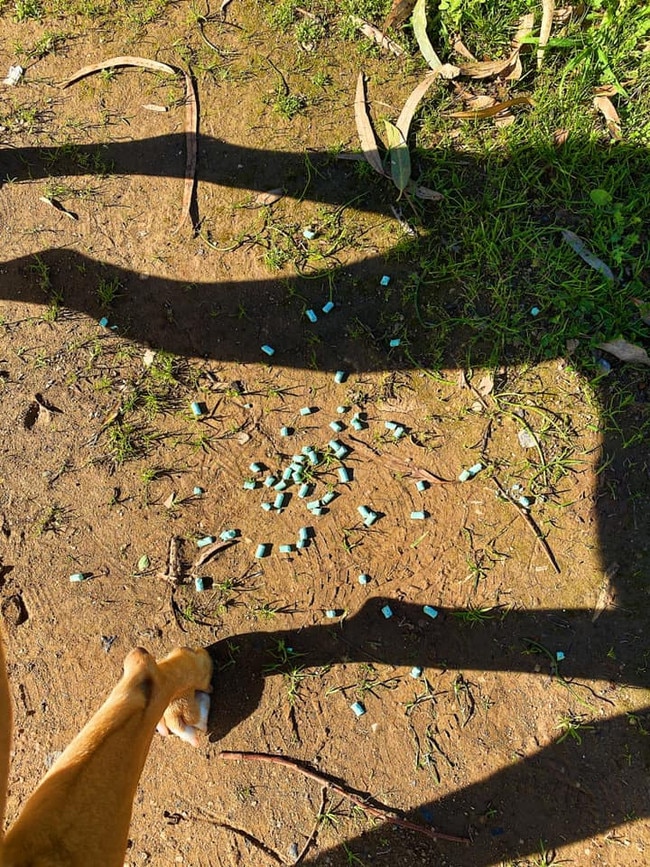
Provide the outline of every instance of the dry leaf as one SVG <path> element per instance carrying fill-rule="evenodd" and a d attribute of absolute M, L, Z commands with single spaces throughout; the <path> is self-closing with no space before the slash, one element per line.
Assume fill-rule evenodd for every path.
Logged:
<path fill-rule="evenodd" d="M 569 136 L 569 130 L 565 129 L 558 129 L 554 131 L 552 138 L 554 145 L 558 147 L 562 146 L 567 140 Z"/>
<path fill-rule="evenodd" d="M 396 126 L 402 134 L 405 140 L 408 139 L 410 124 L 419 103 L 426 92 L 438 76 L 438 72 L 431 72 L 423 80 L 410 94 L 404 105 L 397 121 Z"/>
<path fill-rule="evenodd" d="M 513 46 L 519 46 L 523 40 L 531 34 L 534 26 L 534 13 L 528 13 L 521 16 L 518 23 L 518 28 L 513 38 Z"/>
<path fill-rule="evenodd" d="M 284 195 L 284 188 L 277 188 L 272 190 L 258 194 L 252 202 L 250 207 L 254 208 L 272 205 L 281 199 Z"/>
<path fill-rule="evenodd" d="M 554 0 L 542 0 L 542 7 L 543 7 L 537 55 L 537 68 L 541 70 L 544 54 L 544 49 L 549 40 L 552 28 L 555 5 Z"/>
<path fill-rule="evenodd" d="M 466 101 L 467 108 L 475 111 L 495 105 L 496 101 L 493 97 L 486 95 L 471 95 Z"/>
<path fill-rule="evenodd" d="M 417 197 L 424 200 L 437 201 L 442 201 L 446 197 L 441 193 L 420 185 L 415 185 L 414 192 Z"/>
<path fill-rule="evenodd" d="M 446 112 L 445 116 L 464 119 L 480 119 L 493 117 L 501 113 L 501 112 L 514 106 L 527 104 L 534 105 L 534 101 L 529 97 L 522 96 L 514 98 L 476 111 L 468 110 L 469 111 Z"/>
<path fill-rule="evenodd" d="M 599 595 L 593 610 L 592 617 L 592 623 L 594 623 L 606 608 L 611 608 L 615 606 L 616 592 L 612 583 L 613 579 L 619 571 L 620 567 L 618 563 L 614 562 L 608 568 L 605 572 Z"/>
<path fill-rule="evenodd" d="M 606 84 L 604 85 L 600 85 L 594 88 L 593 91 L 594 95 L 608 96 L 611 97 L 616 95 L 617 93 L 616 87 L 612 84 Z"/>
<path fill-rule="evenodd" d="M 168 113 L 168 107 L 156 104 L 143 104 L 143 109 L 154 112 L 163 113 Z"/>
<path fill-rule="evenodd" d="M 608 96 L 598 95 L 594 97 L 593 103 L 595 108 L 602 113 L 605 119 L 607 128 L 613 139 L 620 140 L 622 137 L 620 118 L 613 104 Z"/>
<path fill-rule="evenodd" d="M 63 89 L 89 75 L 104 69 L 114 68 L 120 66 L 131 66 L 145 68 L 154 71 L 165 72 L 171 74 L 176 74 L 177 70 L 166 64 L 156 61 L 136 56 L 118 56 L 84 67 L 79 70 L 62 85 Z"/>
<path fill-rule="evenodd" d="M 189 218 L 194 190 L 196 174 L 198 143 L 198 103 L 193 81 L 188 73 L 184 72 L 186 87 L 186 105 L 185 126 L 186 148 L 186 166 L 181 216 L 175 232 L 179 231 L 185 222 Z"/>
<path fill-rule="evenodd" d="M 376 42 L 382 48 L 390 51 L 396 56 L 401 57 L 404 53 L 404 49 L 392 40 L 387 37 L 376 27 L 364 21 L 360 18 L 356 16 L 351 16 L 351 19 L 364 35 Z"/>
<path fill-rule="evenodd" d="M 507 74 L 515 68 L 519 53 L 519 47 L 516 47 L 507 58 L 497 61 L 475 62 L 460 65 L 460 74 L 475 79 L 482 79 Z"/>
<path fill-rule="evenodd" d="M 494 388 L 494 379 L 492 375 L 486 374 L 479 380 L 476 386 L 476 390 L 481 396 L 485 397 L 489 396 L 492 392 Z"/>
<path fill-rule="evenodd" d="M 575 252 L 591 267 L 601 273 L 608 279 L 613 281 L 615 279 L 612 271 L 605 263 L 594 254 L 589 249 L 579 236 L 569 230 L 562 230 L 562 235 L 564 239 Z"/>
<path fill-rule="evenodd" d="M 630 343 L 621 338 L 613 341 L 598 344 L 598 348 L 613 355 L 622 361 L 650 365 L 650 358 L 644 348 Z"/>
<path fill-rule="evenodd" d="M 69 210 L 62 205 L 58 200 L 44 196 L 43 196 L 38 199 L 48 205 L 60 213 L 75 221 L 79 219 L 78 215 L 74 212 Z"/>
<path fill-rule="evenodd" d="M 461 56 L 472 62 L 478 62 L 476 57 L 469 51 L 460 38 L 459 38 L 454 41 L 453 46 L 454 51 Z"/>
<path fill-rule="evenodd" d="M 368 114 L 365 94 L 363 73 L 361 71 L 358 78 L 354 105 L 357 130 L 364 155 L 370 165 L 381 175 L 385 175 L 381 158 L 379 154 L 377 142 Z"/>
<path fill-rule="evenodd" d="M 395 29 L 399 27 L 410 17 L 417 0 L 393 0 L 391 8 L 383 24 L 383 29 L 387 30 L 391 27 Z"/>
<path fill-rule="evenodd" d="M 420 51 L 427 63 L 434 71 L 440 68 L 442 64 L 433 47 L 428 37 L 427 28 L 426 0 L 417 0 L 413 13 L 412 20 L 413 29 Z"/>

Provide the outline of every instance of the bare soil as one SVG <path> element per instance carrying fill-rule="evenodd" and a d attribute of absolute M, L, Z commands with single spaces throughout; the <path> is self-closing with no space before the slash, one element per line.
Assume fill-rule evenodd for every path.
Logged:
<path fill-rule="evenodd" d="M 435 377 L 419 368 L 408 345 L 388 348 L 402 326 L 400 284 L 416 264 L 387 258 L 401 236 L 387 197 L 375 200 L 353 164 L 332 158 L 334 147 L 356 148 L 352 99 L 361 57 L 351 49 L 327 58 L 301 50 L 256 19 L 254 4 L 233 3 L 228 19 L 242 28 L 219 29 L 220 75 L 197 70 L 201 132 L 196 206 L 201 233 L 178 224 L 185 166 L 182 81 L 135 70 L 90 78 L 62 92 L 56 85 L 86 63 L 125 53 L 182 63 L 173 48 L 188 30 L 184 5 L 136 38 L 122 30 L 77 30 L 62 54 L 44 57 L 2 101 L 37 109 L 35 121 L 3 129 L 0 211 L 4 263 L 1 268 L 2 484 L 0 491 L 1 596 L 16 710 L 8 818 L 14 817 L 36 781 L 114 685 L 128 649 L 141 644 L 159 656 L 178 643 L 209 646 L 217 667 L 209 734 L 199 750 L 156 737 L 134 806 L 129 865 L 290 865 L 313 833 L 304 864 L 472 865 L 564 863 L 629 867 L 648 863 L 648 817 L 647 476 L 627 475 L 631 453 L 599 429 L 598 407 L 582 377 L 561 359 L 530 369 L 501 368 L 492 393 L 481 394 L 481 371 L 459 378 L 460 347 L 445 347 L 448 365 Z M 468 844 L 438 841 L 375 820 L 329 790 L 285 766 L 220 760 L 221 750 L 257 751 L 296 759 L 421 826 L 468 838 Z M 310 499 L 335 491 L 322 516 L 311 517 L 294 484 L 281 511 L 260 508 L 277 494 L 258 482 L 279 471 L 307 444 L 321 453 Z M 516 503 L 539 456 L 519 443 L 520 412 L 540 432 L 553 495 L 535 500 L 529 513 Z M 398 107 L 415 80 L 388 58 L 368 57 L 363 64 Z M 274 109 L 279 75 L 265 57 L 281 68 L 292 90 L 308 93 L 312 109 L 288 121 Z M 196 570 L 197 539 L 238 529 L 236 542 Z M 335 436 L 347 446 L 352 482 L 342 485 L 326 444 Z M 3 66 L 11 61 L 12 41 L 40 28 L 3 19 Z M 281 186 L 288 194 L 270 210 L 247 207 L 258 193 Z M 180 538 L 179 585 L 165 581 L 170 539 Z M 294 258 L 272 272 L 267 262 L 288 237 Z M 313 529 L 308 548 L 280 554 L 304 525 Z M 456 482 L 461 470 L 479 461 L 488 467 L 468 482 Z M 320 68 L 333 80 L 318 98 L 311 81 Z M 319 276 L 308 244 L 337 272 Z M 50 195 L 79 217 L 74 220 L 40 200 Z M 100 290 L 113 281 L 118 296 L 104 307 Z M 359 505 L 376 510 L 376 524 L 364 526 Z M 347 233 L 333 254 L 331 226 Z M 200 59 L 214 58 L 192 30 Z M 364 412 L 364 430 L 351 430 L 350 418 Z M 400 440 L 384 425 L 388 420 L 406 428 Z M 190 402 L 204 402 L 204 416 L 193 418 Z M 271 545 L 269 557 L 254 558 L 259 543 Z M 349 706 L 357 700 L 367 709 L 358 719 Z M 310 325 L 303 309 L 316 309 L 319 322 Z M 208 591 L 196 592 L 196 576 L 207 578 Z M 346 428 L 336 436 L 328 425 L 337 418 Z M 317 239 L 305 241 L 303 228 L 315 227 Z M 427 491 L 414 486 L 430 473 Z"/>

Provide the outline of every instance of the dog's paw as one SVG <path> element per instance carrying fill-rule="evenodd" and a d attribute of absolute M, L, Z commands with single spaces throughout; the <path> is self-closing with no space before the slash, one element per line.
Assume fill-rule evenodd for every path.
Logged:
<path fill-rule="evenodd" d="M 195 747 L 199 746 L 198 732 L 206 732 L 210 707 L 210 695 L 203 691 L 191 691 L 181 696 L 170 703 L 157 727 L 157 731 L 164 736 L 173 734 Z"/>

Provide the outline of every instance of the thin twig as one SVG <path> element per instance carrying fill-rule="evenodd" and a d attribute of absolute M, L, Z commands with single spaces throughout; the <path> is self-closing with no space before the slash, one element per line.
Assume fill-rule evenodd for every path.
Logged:
<path fill-rule="evenodd" d="M 561 570 L 553 552 L 540 529 L 525 508 L 509 497 L 497 479 L 493 478 L 496 488 L 503 499 L 512 505 L 523 519 L 531 531 L 546 555 L 554 570 L 561 575 Z"/>
<path fill-rule="evenodd" d="M 315 824 L 312 831 L 303 848 L 294 862 L 294 866 L 300 864 L 303 860 L 317 835 L 325 808 L 327 796 L 327 786 L 322 786 L 321 799 L 321 803 L 316 816 Z"/>
<path fill-rule="evenodd" d="M 389 824 L 419 833 L 431 839 L 470 844 L 470 839 L 463 837 L 444 834 L 400 818 L 390 811 L 373 806 L 368 803 L 368 799 L 349 791 L 342 786 L 299 762 L 277 755 L 238 751 L 222 751 L 219 755 L 221 759 L 232 760 L 258 761 L 278 764 L 290 768 L 299 772 L 323 786 L 328 787 L 341 796 L 349 800 L 370 814 Z"/>

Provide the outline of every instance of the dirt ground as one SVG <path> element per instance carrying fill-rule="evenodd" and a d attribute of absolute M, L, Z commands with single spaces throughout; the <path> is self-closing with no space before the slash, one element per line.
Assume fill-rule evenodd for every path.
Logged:
<path fill-rule="evenodd" d="M 293 864 L 307 843 L 304 864 L 430 865 L 569 864 L 627 867 L 648 864 L 648 809 L 647 474 L 629 473 L 631 458 L 602 427 L 588 383 L 562 358 L 538 366 L 460 373 L 450 346 L 447 367 L 434 376 L 421 369 L 408 346 L 388 346 L 402 332 L 399 286 L 412 264 L 388 256 L 401 239 L 389 199 L 373 201 L 353 164 L 333 158 L 336 147 L 357 148 L 352 105 L 359 57 L 319 57 L 288 45 L 266 27 L 254 4 L 232 3 L 230 28 L 219 29 L 219 74 L 197 76 L 201 133 L 196 206 L 201 231 L 194 237 L 189 223 L 177 231 L 186 168 L 182 79 L 135 70 L 88 78 L 64 91 L 57 86 L 87 62 L 133 53 L 181 65 L 187 10 L 181 4 L 140 36 L 91 27 L 29 69 L 21 86 L 1 98 L 17 120 L 2 130 L 0 209 L 2 246 L 0 584 L 16 723 L 7 818 L 14 817 L 36 781 L 111 689 L 128 649 L 141 644 L 159 656 L 178 643 L 208 646 L 217 666 L 209 735 L 198 750 L 156 737 L 136 799 L 127 864 L 245 865 Z M 343 787 L 425 828 L 466 838 L 470 843 L 440 841 L 388 824 L 287 766 L 220 759 L 222 749 L 270 753 L 305 762 Z M 291 87 L 305 91 L 323 67 L 333 82 L 316 111 L 288 120 L 274 109 L 279 75 L 267 56 L 291 71 Z M 262 484 L 310 444 L 319 451 L 306 500 L 292 483 L 282 509 L 262 510 L 278 493 Z M 370 56 L 364 66 L 400 104 L 415 79 Z M 197 568 L 197 540 L 236 528 L 237 540 Z M 12 44 L 42 30 L 2 19 L 2 68 L 12 62 Z M 544 435 L 545 464 L 519 441 L 522 421 Z M 271 210 L 249 207 L 259 193 L 281 187 L 288 192 Z M 522 508 L 533 473 L 552 493 Z M 178 585 L 166 580 L 171 539 L 179 539 Z M 288 232 L 303 275 L 280 256 Z M 314 517 L 305 504 L 331 490 L 336 496 Z M 458 474 L 479 461 L 485 469 L 461 484 Z M 339 461 L 327 444 L 335 437 L 349 452 Z M 300 527 L 310 527 L 308 547 L 295 549 Z M 366 505 L 379 517 L 367 527 L 357 508 Z M 52 207 L 42 197 L 59 200 L 78 220 Z M 324 273 L 305 252 L 316 244 Z M 259 544 L 271 546 L 267 557 L 255 558 Z M 397 438 L 386 422 L 405 428 Z M 195 419 L 191 401 L 205 405 Z"/>

